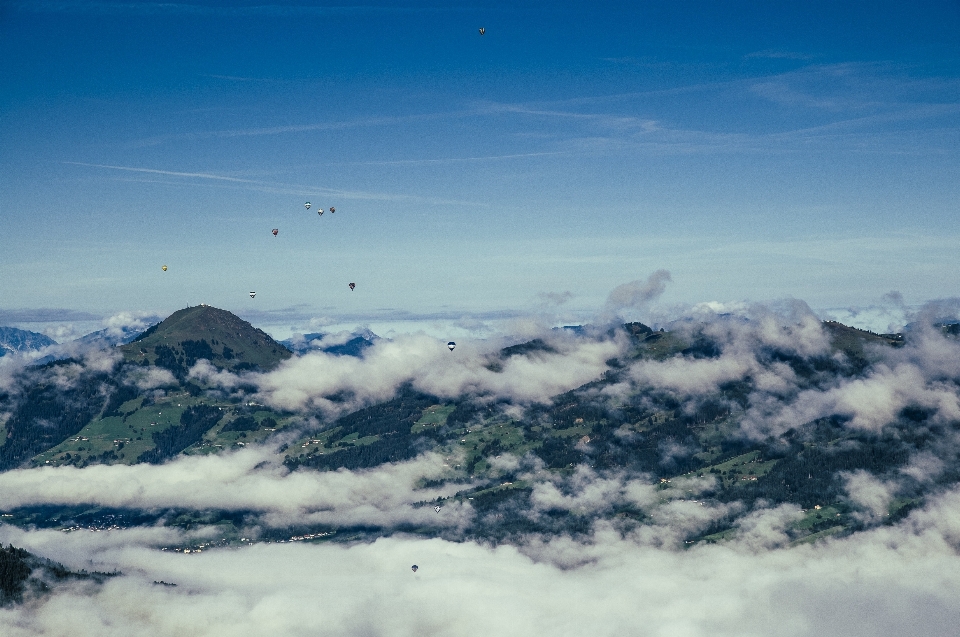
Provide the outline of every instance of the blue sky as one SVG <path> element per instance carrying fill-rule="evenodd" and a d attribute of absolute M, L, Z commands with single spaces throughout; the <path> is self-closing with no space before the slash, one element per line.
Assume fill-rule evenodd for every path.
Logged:
<path fill-rule="evenodd" d="M 960 6 L 956 2 L 774 3 L 641 2 L 598 6 L 592 3 L 258 3 L 44 2 L 0 3 L 0 311 L 64 308 L 99 316 L 126 311 L 165 314 L 200 301 L 272 322 L 369 323 L 392 317 L 484 317 L 550 310 L 551 299 L 566 299 L 557 320 L 590 317 L 615 286 L 667 268 L 673 276 L 660 304 L 801 298 L 815 308 L 871 305 L 894 289 L 909 303 L 957 295 L 960 204 Z M 337 207 L 336 215 L 315 215 L 316 206 Z"/>

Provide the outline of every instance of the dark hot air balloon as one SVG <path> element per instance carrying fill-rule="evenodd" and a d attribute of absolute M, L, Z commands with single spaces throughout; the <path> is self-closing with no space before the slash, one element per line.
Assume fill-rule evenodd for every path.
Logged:
<path fill-rule="evenodd" d="M 335 213 L 335 207 L 330 207 L 329 211 L 331 214 Z"/>
<path fill-rule="evenodd" d="M 484 27 L 480 27 L 479 29 L 479 33 L 481 36 L 485 34 L 485 29 Z"/>
<path fill-rule="evenodd" d="M 351 290 L 352 291 L 355 289 L 356 285 L 354 282 L 352 282 L 348 284 L 348 286 Z"/>
<path fill-rule="evenodd" d="M 256 294 L 256 292 L 254 291 L 250 291 L 249 294 L 250 298 L 254 298 Z"/>
<path fill-rule="evenodd" d="M 412 565 L 411 569 L 414 573 L 417 572 L 418 568 L 419 567 L 415 564 L 416 565 Z"/>
<path fill-rule="evenodd" d="M 452 341 L 447 343 L 447 346 L 450 351 L 453 351 L 456 345 L 456 343 Z"/>
<path fill-rule="evenodd" d="M 272 231 L 272 234 L 276 237 L 278 234 L 279 230 L 276 228 L 275 227 Z"/>

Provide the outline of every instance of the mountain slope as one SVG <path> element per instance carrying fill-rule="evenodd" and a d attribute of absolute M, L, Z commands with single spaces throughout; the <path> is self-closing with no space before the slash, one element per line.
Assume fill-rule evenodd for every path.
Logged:
<path fill-rule="evenodd" d="M 264 332 L 226 310 L 201 305 L 180 310 L 146 331 L 133 341 L 119 348 L 127 360 L 135 363 L 156 365 L 170 370 L 179 378 L 183 378 L 197 360 L 206 359 L 218 368 L 239 371 L 252 369 L 269 370 L 292 356 L 291 352 Z"/>
<path fill-rule="evenodd" d="M 0 358 L 6 354 L 40 350 L 45 347 L 58 344 L 54 340 L 42 334 L 10 327 L 0 327 Z"/>

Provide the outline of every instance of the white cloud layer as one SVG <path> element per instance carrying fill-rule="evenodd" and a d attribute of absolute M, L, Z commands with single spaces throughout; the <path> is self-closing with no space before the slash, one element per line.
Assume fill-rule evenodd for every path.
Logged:
<path fill-rule="evenodd" d="M 553 396 L 597 378 L 607 367 L 605 362 L 619 353 L 622 345 L 612 340 L 597 341 L 561 336 L 551 338 L 552 352 L 539 352 L 526 356 L 513 356 L 502 362 L 502 369 L 494 372 L 490 367 L 492 353 L 467 342 L 459 344 L 453 352 L 448 351 L 446 344 L 424 335 L 400 335 L 392 340 L 379 340 L 359 358 L 314 352 L 286 361 L 275 371 L 255 378 L 261 392 L 260 399 L 273 407 L 296 410 L 314 406 L 333 412 L 345 407 L 326 398 L 342 392 L 354 395 L 353 407 L 391 398 L 400 385 L 410 382 L 416 389 L 441 397 L 456 397 L 467 394 L 505 398 L 522 402 L 547 401 Z"/>
<path fill-rule="evenodd" d="M 72 637 L 147 634 L 161 636 L 284 636 L 533 635 L 626 635 L 738 637 L 742 635 L 887 637 L 947 635 L 960 623 L 960 559 L 956 550 L 960 532 L 960 494 L 953 491 L 899 524 L 812 546 L 770 550 L 767 543 L 795 514 L 787 507 L 766 511 L 743 521 L 741 541 L 677 551 L 645 546 L 600 525 L 588 543 L 562 539 L 516 548 L 397 537 L 354 545 L 272 544 L 186 555 L 148 549 L 159 538 L 156 530 L 64 534 L 52 531 L 27 532 L 0 526 L 0 539 L 68 563 L 75 568 L 120 569 L 124 576 L 110 580 L 101 589 L 73 588 L 29 605 L 0 610 L 0 622 L 5 636 L 68 635 Z M 158 580 L 178 584 L 175 588 L 152 584 Z"/>
<path fill-rule="evenodd" d="M 470 508 L 454 502 L 447 503 L 439 516 L 429 507 L 413 507 L 413 503 L 434 499 L 445 492 L 437 489 L 417 490 L 415 484 L 419 478 L 435 478 L 444 472 L 444 459 L 435 454 L 427 454 L 414 461 L 383 466 L 370 471 L 288 471 L 278 463 L 274 450 L 263 448 L 250 449 L 221 455 L 181 457 L 162 465 L 96 465 L 80 469 L 70 466 L 12 470 L 0 474 L 0 509 L 7 510 L 26 505 L 88 503 L 102 506 L 151 510 L 171 508 L 251 511 L 259 514 L 258 521 L 271 527 L 294 524 L 371 525 L 390 527 L 402 524 L 413 524 L 438 528 L 463 526 L 472 515 Z"/>

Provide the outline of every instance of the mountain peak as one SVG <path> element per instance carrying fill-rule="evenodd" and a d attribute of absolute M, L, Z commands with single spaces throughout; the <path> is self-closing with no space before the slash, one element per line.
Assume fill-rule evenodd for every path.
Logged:
<path fill-rule="evenodd" d="M 197 360 L 206 359 L 219 368 L 239 371 L 252 369 L 269 370 L 291 356 L 291 352 L 264 332 L 228 311 L 206 305 L 200 305 L 179 310 L 141 334 L 131 342 L 119 348 L 128 360 L 165 367 L 181 378 Z"/>
<path fill-rule="evenodd" d="M 54 340 L 42 334 L 25 330 L 9 327 L 0 327 L 0 357 L 8 353 L 19 353 L 33 351 L 57 344 Z"/>

